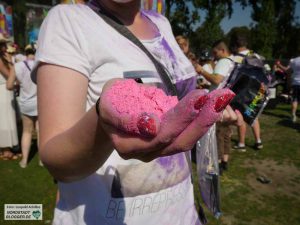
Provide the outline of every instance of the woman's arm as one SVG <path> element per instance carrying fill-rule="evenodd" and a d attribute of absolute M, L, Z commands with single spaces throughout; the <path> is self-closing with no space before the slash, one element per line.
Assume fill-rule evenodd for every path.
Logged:
<path fill-rule="evenodd" d="M 290 65 L 286 66 L 283 66 L 279 60 L 276 64 L 278 67 L 286 72 L 290 70 L 291 70 Z"/>
<path fill-rule="evenodd" d="M 40 129 L 40 144 L 39 149 L 42 160 L 50 172 L 56 179 L 67 182 L 80 179 L 94 172 L 104 163 L 111 153 L 113 149 L 111 142 L 103 130 L 95 110 L 95 105 L 86 113 L 86 99 L 88 84 L 88 80 L 78 72 L 62 67 L 47 64 L 43 64 L 38 69 L 37 73 L 38 95 L 38 106 Z"/>
<path fill-rule="evenodd" d="M 204 70 L 202 66 L 198 64 L 196 64 L 195 67 L 196 72 L 199 74 L 203 75 L 204 78 L 208 81 L 216 85 L 219 85 L 223 80 L 224 78 L 225 77 L 218 74 L 211 74 Z"/>
<path fill-rule="evenodd" d="M 6 82 L 6 88 L 9 90 L 13 90 L 15 86 L 16 77 L 15 70 L 13 66 L 10 66 L 9 73 L 9 75 Z"/>
<path fill-rule="evenodd" d="M 0 72 L 4 77 L 6 80 L 9 78 L 10 72 L 9 68 L 6 67 L 1 59 L 0 60 Z"/>

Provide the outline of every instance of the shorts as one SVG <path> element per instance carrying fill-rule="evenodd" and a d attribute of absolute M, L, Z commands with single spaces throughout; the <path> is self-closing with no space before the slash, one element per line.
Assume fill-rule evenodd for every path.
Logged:
<path fill-rule="evenodd" d="M 25 103 L 19 102 L 20 110 L 22 114 L 29 116 L 37 116 L 38 112 L 37 114 L 37 103 L 35 102 L 27 102 Z"/>
<path fill-rule="evenodd" d="M 224 155 L 228 155 L 230 154 L 231 144 L 231 139 L 232 131 L 229 125 L 224 125 L 220 123 L 217 123 L 216 126 L 216 133 L 218 152 L 218 159 L 221 161 Z"/>
<path fill-rule="evenodd" d="M 299 102 L 300 100 L 300 85 L 293 85 L 292 88 L 292 102 Z"/>

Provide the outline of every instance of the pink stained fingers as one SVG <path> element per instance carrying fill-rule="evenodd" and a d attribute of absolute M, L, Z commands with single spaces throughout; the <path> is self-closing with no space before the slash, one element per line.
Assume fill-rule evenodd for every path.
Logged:
<path fill-rule="evenodd" d="M 203 106 L 198 115 L 190 125 L 177 137 L 175 141 L 162 151 L 162 154 L 166 155 L 170 154 L 174 154 L 174 152 L 179 152 L 186 151 L 190 150 L 193 146 L 207 131 L 216 121 L 220 118 L 223 111 L 233 98 L 236 95 L 228 89 L 218 89 L 220 90 L 215 90 L 208 94 L 208 99 L 207 103 Z"/>
<path fill-rule="evenodd" d="M 163 91 L 155 87 L 138 84 L 132 80 L 117 80 L 102 94 L 101 99 L 102 113 L 106 114 L 104 121 L 127 133 L 145 137 L 153 137 L 157 136 L 159 142 L 168 143 L 178 136 L 198 115 L 199 111 L 205 104 L 208 98 L 206 92 L 202 90 L 195 90 L 191 92 L 179 102 L 176 97 L 170 96 L 166 96 Z"/>
<path fill-rule="evenodd" d="M 157 135 L 157 137 L 161 142 L 166 143 L 170 142 L 176 138 L 198 115 L 203 106 L 205 105 L 209 98 L 207 94 L 204 90 L 196 90 L 192 91 L 182 99 L 178 103 L 175 107 L 172 108 L 162 116 L 160 125 L 160 129 Z"/>

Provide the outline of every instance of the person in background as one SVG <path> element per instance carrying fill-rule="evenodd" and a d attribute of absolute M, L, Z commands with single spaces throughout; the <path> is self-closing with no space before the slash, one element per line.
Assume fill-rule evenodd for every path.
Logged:
<path fill-rule="evenodd" d="M 242 63 L 246 55 L 247 56 L 253 55 L 253 56 L 258 58 L 262 58 L 261 56 L 248 49 L 247 45 L 248 45 L 247 37 L 245 35 L 239 34 L 240 35 L 235 35 L 231 40 L 231 48 L 232 48 L 235 55 L 234 60 L 237 63 Z M 232 148 L 241 152 L 245 152 L 246 151 L 245 140 L 247 128 L 247 124 L 244 122 L 242 125 L 237 127 L 238 131 L 238 144 Z M 258 118 L 253 122 L 253 123 L 251 127 L 255 140 L 254 149 L 259 150 L 263 148 L 262 140 L 261 139 L 260 124 Z"/>
<path fill-rule="evenodd" d="M 196 56 L 193 52 L 189 52 L 187 56 L 187 57 L 193 65 L 199 62 L 198 61 L 198 60 Z"/>
<path fill-rule="evenodd" d="M 22 125 L 22 123 L 21 114 L 18 102 L 19 102 L 20 86 L 18 82 L 17 81 L 13 83 L 13 86 L 10 90 L 14 92 L 14 108 L 16 113 L 16 117 L 17 129 L 19 143 L 21 141 Z M 17 51 L 18 47 L 17 45 L 13 43 L 9 43 L 7 46 L 7 55 L 14 66 L 17 61 L 15 56 L 16 56 Z M 21 148 L 19 145 L 12 147 L 12 152 L 19 157 L 22 157 Z"/>
<path fill-rule="evenodd" d="M 213 73 L 215 66 L 215 64 L 212 56 L 209 50 L 203 50 L 200 55 L 199 58 L 200 64 L 205 71 L 209 73 Z M 200 89 L 204 89 L 208 91 L 209 91 L 211 84 L 210 82 L 205 79 L 202 75 L 199 75 L 198 78 L 198 84 Z"/>
<path fill-rule="evenodd" d="M 17 159 L 18 157 L 11 150 L 13 147 L 18 145 L 18 141 L 16 121 L 16 114 L 14 106 L 14 92 L 7 89 L 7 81 L 9 77 L 14 76 L 12 73 L 14 72 L 12 63 L 11 58 L 7 53 L 7 44 L 9 41 L 0 33 L 0 146 L 1 158 L 4 160 Z"/>
<path fill-rule="evenodd" d="M 18 62 L 24 61 L 28 58 L 22 53 L 24 53 L 24 49 L 20 47 L 16 44 L 12 45 L 16 48 L 16 52 L 14 56 L 16 64 Z M 34 47 L 36 44 L 37 43 L 33 43 Z"/>
<path fill-rule="evenodd" d="M 25 50 L 26 60 L 21 62 L 16 63 L 14 66 L 15 72 L 15 76 L 10 76 L 7 82 L 7 88 L 12 91 L 14 87 L 15 80 L 17 80 L 20 86 L 20 94 L 19 103 L 20 109 L 22 116 L 22 122 L 23 126 L 21 143 L 22 155 L 22 159 L 19 163 L 21 168 L 26 168 L 28 163 L 28 159 L 31 146 L 32 136 L 33 131 L 35 127 L 38 135 L 37 104 L 37 92 L 36 85 L 32 81 L 30 75 L 32 69 L 34 64 L 35 54 L 35 47 L 32 45 L 26 45 Z"/>
<path fill-rule="evenodd" d="M 180 36 L 176 36 L 176 40 L 179 46 L 185 55 L 188 57 L 188 55 L 190 51 L 189 46 L 189 42 L 188 38 L 182 35 L 178 35 Z"/>
<path fill-rule="evenodd" d="M 221 87 L 222 82 L 228 77 L 234 65 L 233 61 L 233 57 L 230 52 L 226 44 L 223 40 L 219 40 L 214 43 L 212 47 L 213 56 L 217 61 L 217 62 L 212 73 L 211 73 L 206 70 L 199 64 L 195 66 L 196 72 L 204 77 L 208 81 L 211 83 L 210 91 Z M 216 123 L 216 135 L 217 139 L 218 155 L 220 174 L 222 174 L 223 171 L 228 169 L 228 165 L 229 157 L 231 146 L 231 138 L 232 132 L 229 124 L 221 121 Z"/>
<path fill-rule="evenodd" d="M 297 120 L 297 110 L 298 104 L 300 100 L 300 56 L 291 59 L 288 65 L 289 66 L 283 66 L 280 61 L 277 61 L 277 66 L 286 72 L 291 71 L 292 73 L 291 79 L 289 79 L 292 86 L 291 90 L 292 92 L 291 115 L 292 113 L 291 118 L 293 123 L 295 123 Z"/>
<path fill-rule="evenodd" d="M 15 64 L 15 58 L 16 48 L 13 44 L 9 44 L 7 48 L 7 52 L 10 56 L 12 63 Z"/>

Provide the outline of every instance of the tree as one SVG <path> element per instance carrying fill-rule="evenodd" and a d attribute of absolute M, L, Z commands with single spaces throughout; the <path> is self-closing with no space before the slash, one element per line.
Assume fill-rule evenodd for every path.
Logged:
<path fill-rule="evenodd" d="M 276 41 L 274 46 L 275 50 L 274 52 L 276 57 L 282 57 L 289 58 L 293 55 L 295 50 L 297 50 L 297 46 L 296 48 L 297 43 L 299 44 L 298 37 L 300 36 L 295 36 L 295 35 L 299 34 L 297 27 L 294 23 L 295 19 L 295 15 L 296 1 L 275 1 L 275 5 L 277 22 L 277 33 L 278 33 Z M 292 40 L 295 39 L 296 37 L 296 40 Z"/>
<path fill-rule="evenodd" d="M 220 26 L 220 23 L 218 19 L 214 18 L 210 20 L 207 20 L 197 29 L 196 30 L 190 38 L 191 40 L 191 44 L 192 48 L 195 53 L 198 53 L 203 50 L 207 49 L 211 49 L 212 46 L 214 42 L 220 39 L 224 38 L 224 33 Z"/>
<path fill-rule="evenodd" d="M 195 8 L 203 10 L 206 12 L 205 20 L 201 26 L 192 34 L 191 42 L 195 52 L 198 52 L 204 49 L 210 49 L 215 41 L 224 38 L 224 33 L 220 25 L 220 23 L 224 17 L 228 16 L 230 17 L 232 13 L 232 0 L 193 0 Z"/>
<path fill-rule="evenodd" d="M 194 24 L 198 22 L 200 18 L 198 13 L 196 9 L 192 7 L 192 1 L 190 0 L 167 0 L 165 1 L 166 7 L 166 16 L 169 20 L 171 24 L 173 31 L 174 35 L 184 35 L 189 36 L 192 32 L 192 28 Z"/>
<path fill-rule="evenodd" d="M 299 42 L 295 42 L 295 38 L 294 34 L 297 34 L 297 26 L 294 24 L 295 20 L 295 9 L 296 4 L 300 0 L 292 0 L 288 1 L 282 0 L 235 0 L 238 2 L 244 7 L 248 6 L 252 6 L 252 19 L 257 23 L 253 28 L 253 37 L 255 40 L 255 48 L 260 52 L 268 57 L 279 57 L 290 58 L 292 54 L 295 50 L 295 46 L 292 45 Z M 272 51 L 270 50 L 272 47 Z"/>
<path fill-rule="evenodd" d="M 253 15 L 253 19 L 257 19 L 255 20 L 259 22 L 254 26 L 252 32 L 253 48 L 254 50 L 268 59 L 273 58 L 273 48 L 275 44 L 276 40 L 277 32 L 276 26 L 275 9 L 274 0 L 263 0 L 261 4 L 257 7 L 256 11 L 254 11 Z"/>
<path fill-rule="evenodd" d="M 299 40 L 300 34 L 300 27 L 299 25 L 297 26 L 293 26 L 289 34 L 289 41 L 287 45 L 288 46 L 280 46 L 286 48 L 286 53 L 281 55 L 277 56 L 277 58 L 287 58 L 287 59 L 299 56 L 300 52 L 300 38 Z"/>
<path fill-rule="evenodd" d="M 234 37 L 241 35 L 247 38 L 248 44 L 248 48 L 252 49 L 251 31 L 247 26 L 243 26 L 241 27 L 235 27 L 233 28 L 227 33 L 225 38 L 227 43 L 228 43 L 230 48 L 233 48 L 231 47 L 236 43 L 232 43 L 234 42 Z M 232 50 L 234 49 L 230 49 Z"/>
<path fill-rule="evenodd" d="M 19 1 L 14 1 L 12 2 L 13 16 L 14 37 L 15 42 L 19 45 L 22 46 L 26 45 L 25 44 L 25 41 L 24 34 L 25 36 L 26 18 L 26 4 L 25 6 L 26 1 L 24 0 L 17 0 Z"/>

